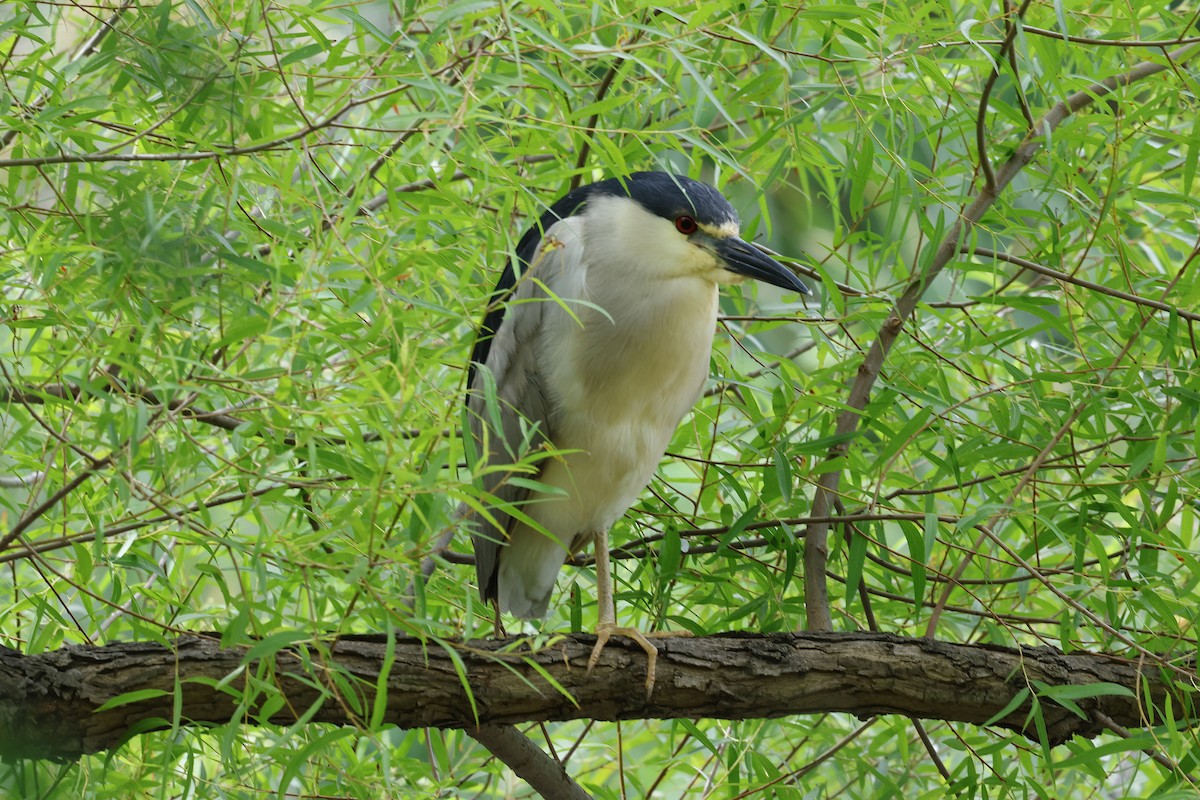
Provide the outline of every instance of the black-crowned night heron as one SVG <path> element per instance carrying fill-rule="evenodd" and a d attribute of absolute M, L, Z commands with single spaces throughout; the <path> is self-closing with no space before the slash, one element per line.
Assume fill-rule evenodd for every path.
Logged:
<path fill-rule="evenodd" d="M 806 286 L 780 264 L 741 239 L 736 211 L 716 189 L 692 179 L 659 172 L 644 172 L 579 187 L 555 202 L 523 236 L 498 286 L 473 351 L 467 405 L 475 450 L 486 462 L 481 481 L 495 505 L 465 514 L 472 530 L 479 588 L 483 599 L 522 618 L 544 617 L 564 559 L 594 540 L 599 618 L 590 670 L 611 635 L 625 635 L 637 641 L 648 654 L 647 694 L 654 686 L 656 649 L 638 630 L 616 627 L 608 543 L 608 529 L 637 498 L 653 474 L 679 422 L 698 399 L 707 378 L 718 307 L 718 286 L 754 278 L 794 292 L 808 293 Z M 533 475 L 510 467 L 524 454 L 550 443 L 555 454 L 538 461 Z"/>

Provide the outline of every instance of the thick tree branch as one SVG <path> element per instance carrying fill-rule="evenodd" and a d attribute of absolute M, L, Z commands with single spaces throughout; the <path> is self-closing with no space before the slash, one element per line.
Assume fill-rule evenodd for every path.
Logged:
<path fill-rule="evenodd" d="M 510 768 L 544 798 L 555 800 L 590 800 L 591 796 L 568 775 L 562 763 L 551 758 L 512 725 L 481 725 L 465 731 Z"/>
<path fill-rule="evenodd" d="M 592 675 L 583 668 L 596 637 L 579 633 L 556 637 L 534 654 L 514 640 L 446 642 L 361 637 L 279 651 L 270 665 L 249 659 L 247 647 L 221 648 L 218 637 L 188 636 L 168 647 L 152 643 L 117 643 L 102 647 L 73 646 L 34 656 L 0 649 L 0 756 L 67 759 L 113 747 L 135 732 L 170 727 L 177 690 L 180 694 L 179 725 L 242 724 L 290 724 L 308 713 L 315 722 L 368 726 L 371 719 L 407 727 L 460 728 L 485 742 L 490 726 L 532 721 L 704 718 L 745 719 L 828 712 L 850 713 L 862 717 L 886 713 L 1002 727 L 1036 739 L 1031 713 L 1042 714 L 1051 745 L 1076 736 L 1093 737 L 1115 725 L 1133 729 L 1161 723 L 1170 686 L 1159 667 L 1110 655 L 963 645 L 874 633 L 852 634 L 734 634 L 660 641 L 657 688 L 650 703 L 644 697 L 645 658 L 642 649 L 620 638 L 606 648 Z M 1097 691 L 1121 692 L 1075 699 L 1086 719 L 1049 699 L 1058 686 L 1094 686 Z M 246 673 L 278 691 L 244 698 Z M 143 692 L 143 699 L 102 709 L 104 704 L 131 692 Z M 386 681 L 387 697 L 377 697 L 376 686 Z M 467 677 L 470 695 L 464 688 L 456 662 Z M 1039 697 L 1038 710 L 1031 712 L 1030 697 Z M 1022 702 L 1000 715 L 1018 697 Z"/>

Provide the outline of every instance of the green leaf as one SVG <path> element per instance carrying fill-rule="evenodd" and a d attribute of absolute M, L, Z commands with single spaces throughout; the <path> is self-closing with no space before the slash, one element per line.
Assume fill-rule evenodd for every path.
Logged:
<path fill-rule="evenodd" d="M 848 556 L 846 580 L 846 601 L 849 606 L 856 598 L 862 577 L 868 541 L 865 536 L 856 533 L 851 536 Z"/>
<path fill-rule="evenodd" d="M 1030 699 L 1030 691 L 1028 687 L 1024 687 L 1016 692 L 1010 700 L 1004 707 L 985 722 L 982 727 L 988 727 L 1004 719 L 1021 707 L 1026 701 Z"/>
<path fill-rule="evenodd" d="M 273 655 L 281 650 L 287 649 L 300 642 L 310 641 L 312 638 L 311 634 L 301 631 L 293 630 L 285 630 L 268 635 L 249 648 L 244 657 L 245 663 L 251 663 Z"/>
<path fill-rule="evenodd" d="M 94 714 L 122 706 L 172 694 L 164 690 L 147 688 L 127 692 L 109 699 L 95 709 Z"/>

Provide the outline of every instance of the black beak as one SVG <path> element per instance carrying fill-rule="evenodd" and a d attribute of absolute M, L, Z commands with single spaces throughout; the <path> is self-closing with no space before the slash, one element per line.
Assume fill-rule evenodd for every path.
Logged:
<path fill-rule="evenodd" d="M 802 294 L 812 294 L 807 286 L 785 267 L 753 246 L 735 236 L 721 238 L 715 242 L 717 253 L 729 271 L 771 284 L 780 288 Z"/>

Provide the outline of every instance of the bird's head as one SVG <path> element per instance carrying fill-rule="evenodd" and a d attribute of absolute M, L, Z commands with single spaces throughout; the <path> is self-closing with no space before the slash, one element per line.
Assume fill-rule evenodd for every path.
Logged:
<path fill-rule="evenodd" d="M 642 264 L 666 277 L 693 275 L 721 284 L 739 283 L 751 278 L 806 295 L 810 290 L 788 269 L 741 238 L 737 213 L 720 192 L 708 185 L 691 179 L 662 172 L 639 172 L 622 179 L 610 179 L 584 188 L 589 190 L 584 213 L 588 216 L 589 256 L 595 247 L 609 254 L 612 262 Z"/>

